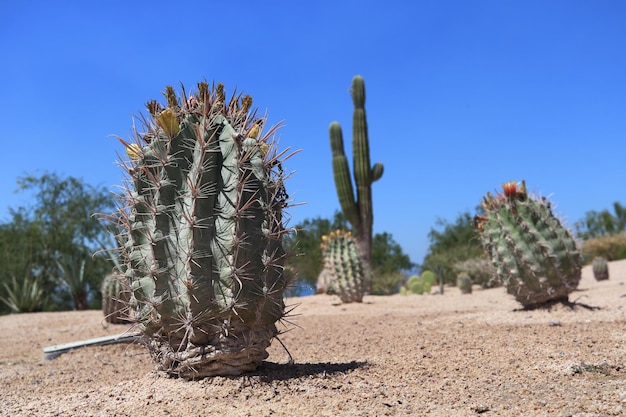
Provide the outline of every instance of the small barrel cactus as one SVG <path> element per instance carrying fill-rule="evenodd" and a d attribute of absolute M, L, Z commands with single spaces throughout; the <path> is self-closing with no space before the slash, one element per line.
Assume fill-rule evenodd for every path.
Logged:
<path fill-rule="evenodd" d="M 609 272 L 608 263 L 606 259 L 602 257 L 595 257 L 592 262 L 592 269 L 594 277 L 597 281 L 608 280 L 609 278 Z"/>
<path fill-rule="evenodd" d="M 421 295 L 424 293 L 424 282 L 420 276 L 414 275 L 408 279 L 407 284 L 408 289 L 411 293 Z"/>
<path fill-rule="evenodd" d="M 472 292 L 472 282 L 471 278 L 467 272 L 462 272 L 457 275 L 457 285 L 460 290 L 462 294 L 471 294 Z"/>
<path fill-rule="evenodd" d="M 321 247 L 323 252 L 325 275 L 330 289 L 339 296 L 343 303 L 362 302 L 368 283 L 368 274 L 354 239 L 350 231 L 336 230 L 322 237 Z"/>
<path fill-rule="evenodd" d="M 171 87 L 166 87 L 167 108 L 154 100 L 147 103 L 150 115 L 145 122 L 145 132 L 136 132 L 137 139 L 132 143 L 121 140 L 131 161 L 122 161 L 130 178 L 130 186 L 122 196 L 123 203 L 115 220 L 121 231 L 120 259 L 126 264 L 122 273 L 130 282 L 132 294 L 129 304 L 150 351 L 159 368 L 171 375 L 191 379 L 217 375 L 236 375 L 253 370 L 268 356 L 267 348 L 278 333 L 276 323 L 286 314 L 283 295 L 289 281 L 284 272 L 285 253 L 281 238 L 289 231 L 283 226 L 282 213 L 287 204 L 282 165 L 286 151 L 278 153 L 273 138 L 278 126 L 261 135 L 266 119 L 249 110 L 253 98 L 234 94 L 227 101 L 221 84 L 211 87 L 206 83 L 199 83 L 195 94 L 178 96 Z"/>
<path fill-rule="evenodd" d="M 421 273 L 420 277 L 422 281 L 424 284 L 424 293 L 429 294 L 430 294 L 432 289 L 432 285 L 434 285 L 436 281 L 436 277 L 435 273 L 429 270 L 426 270 Z"/>
<path fill-rule="evenodd" d="M 576 242 L 571 233 L 552 212 L 551 204 L 544 198 L 533 198 L 528 195 L 525 183 L 508 182 L 503 185 L 503 192 L 494 197 L 489 192 L 483 201 L 484 215 L 476 217 L 476 225 L 483 245 L 499 277 L 509 291 L 524 307 L 532 307 L 551 301 L 559 301 L 566 300 L 569 293 L 576 289 L 581 277 L 582 258 Z"/>
<path fill-rule="evenodd" d="M 114 273 L 105 276 L 101 287 L 102 297 L 102 305 L 105 321 L 112 324 L 126 324 L 130 322 L 128 303 L 130 299 L 130 288 L 125 277 Z"/>

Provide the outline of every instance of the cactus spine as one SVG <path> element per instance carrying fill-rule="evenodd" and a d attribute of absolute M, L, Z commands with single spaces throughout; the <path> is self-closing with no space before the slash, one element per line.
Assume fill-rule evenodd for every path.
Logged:
<path fill-rule="evenodd" d="M 273 137 L 278 125 L 261 135 L 266 120 L 249 111 L 252 101 L 250 96 L 235 95 L 227 102 L 222 84 L 209 88 L 208 83 L 199 83 L 195 95 L 178 97 L 171 86 L 166 88 L 167 108 L 153 100 L 146 104 L 152 117 L 146 120 L 146 133 L 136 132 L 136 142 L 129 143 L 121 139 L 131 160 L 123 162 L 132 184 L 122 197 L 124 205 L 118 210 L 117 223 L 121 230 L 121 259 L 125 261 L 124 274 L 129 281 L 133 292 L 130 304 L 151 353 L 159 368 L 171 375 L 193 378 L 217 375 L 235 375 L 255 369 L 268 355 L 266 349 L 278 333 L 276 324 L 285 314 L 283 293 L 289 282 L 283 271 L 284 263 L 282 211 L 287 205 L 282 166 L 285 152 L 277 153 Z"/>
<path fill-rule="evenodd" d="M 369 266 L 371 259 L 371 251 L 373 228 L 373 215 L 371 185 L 383 175 L 383 164 L 377 163 L 371 168 L 370 159 L 368 131 L 365 108 L 365 89 L 363 77 L 357 75 L 353 78 L 351 92 L 354 105 L 353 122 L 353 137 L 352 141 L 354 176 L 356 187 L 356 198 L 344 149 L 342 130 L 339 122 L 332 122 L 329 129 L 335 185 L 341 207 L 346 217 L 353 227 L 361 256 L 364 262 Z"/>
<path fill-rule="evenodd" d="M 368 275 L 354 239 L 349 231 L 337 230 L 322 238 L 322 242 L 321 246 L 324 258 L 324 272 L 328 280 L 330 289 L 338 295 L 343 303 L 362 302 L 365 291 L 368 286 L 367 277 Z"/>
<path fill-rule="evenodd" d="M 595 257 L 592 262 L 592 269 L 595 280 L 600 281 L 609 279 L 609 274 L 608 263 L 606 259 L 602 257 Z"/>
<path fill-rule="evenodd" d="M 505 284 L 509 293 L 514 295 L 517 301 L 526 307 L 531 307 L 551 301 L 566 300 L 569 293 L 576 289 L 580 280 L 582 259 L 576 243 L 571 233 L 553 214 L 550 203 L 544 198 L 533 198 L 528 196 L 525 183 L 508 182 L 503 185 L 503 192 L 494 197 L 489 192 L 483 201 L 484 215 L 476 217 L 476 224 L 483 244 L 499 277 Z"/>

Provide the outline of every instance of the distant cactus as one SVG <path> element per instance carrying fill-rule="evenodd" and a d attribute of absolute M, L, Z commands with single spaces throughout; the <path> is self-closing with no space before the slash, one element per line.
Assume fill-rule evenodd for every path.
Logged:
<path fill-rule="evenodd" d="M 115 274 L 106 275 L 101 286 L 102 298 L 102 304 L 105 321 L 112 324 L 127 324 L 132 320 L 129 316 L 129 309 L 128 305 L 131 293 L 129 284 L 125 277 Z"/>
<path fill-rule="evenodd" d="M 408 279 L 407 286 L 409 291 L 414 294 L 421 295 L 424 293 L 424 282 L 420 276 L 414 275 Z"/>
<path fill-rule="evenodd" d="M 130 282 L 133 294 L 129 303 L 151 354 L 160 369 L 172 375 L 191 379 L 217 375 L 236 375 L 253 370 L 268 356 L 267 348 L 278 333 L 276 323 L 285 316 L 284 293 L 290 281 L 284 273 L 285 252 L 281 240 L 288 231 L 283 224 L 282 211 L 289 204 L 284 185 L 285 175 L 282 168 L 285 152 L 278 152 L 273 138 L 278 126 L 261 134 L 267 120 L 249 109 L 253 98 L 234 94 L 227 101 L 222 84 L 212 87 L 202 81 L 195 93 L 177 95 L 171 87 L 166 87 L 167 107 L 154 100 L 147 103 L 149 114 L 144 132 L 137 132 L 134 144 L 121 140 L 131 161 L 121 161 L 128 174 L 130 187 L 125 192 L 116 220 L 122 236 L 120 254 L 125 267 L 122 273 Z"/>
<path fill-rule="evenodd" d="M 424 293 L 430 294 L 431 293 L 432 285 L 434 285 L 436 281 L 436 276 L 434 272 L 427 270 L 426 270 L 422 272 L 420 276 L 424 284 Z"/>
<path fill-rule="evenodd" d="M 379 162 L 370 167 L 369 139 L 365 108 L 365 88 L 363 78 L 357 75 L 353 78 L 351 92 L 354 104 L 353 123 L 353 137 L 352 142 L 354 177 L 356 185 L 356 197 L 355 195 L 347 160 L 344 150 L 342 130 L 339 122 L 332 122 L 330 126 L 330 138 L 332 153 L 332 161 L 337 194 L 343 213 L 352 225 L 362 259 L 366 264 L 370 266 L 373 226 L 373 214 L 371 184 L 383 175 L 383 165 Z"/>
<path fill-rule="evenodd" d="M 336 230 L 322 237 L 322 242 L 321 247 L 323 252 L 324 262 L 324 270 L 322 273 L 327 283 L 328 288 L 338 295 L 343 303 L 362 302 L 364 294 L 369 286 L 368 278 L 369 274 L 366 267 L 363 263 L 354 239 L 350 231 Z"/>
<path fill-rule="evenodd" d="M 457 285 L 460 290 L 462 294 L 471 294 L 472 292 L 472 281 L 468 273 L 464 272 L 462 272 L 457 275 Z"/>
<path fill-rule="evenodd" d="M 544 198 L 535 198 L 528 196 L 525 183 L 508 182 L 503 185 L 503 192 L 494 197 L 489 192 L 483 201 L 484 216 L 477 216 L 476 224 L 483 244 L 498 276 L 505 285 L 509 293 L 515 296 L 516 300 L 526 307 L 531 307 L 551 301 L 566 300 L 569 293 L 576 289 L 580 280 L 582 257 L 571 232 L 562 225 L 560 221 L 552 212 L 551 204 Z"/>
<path fill-rule="evenodd" d="M 597 281 L 608 280 L 609 278 L 609 272 L 608 263 L 606 259 L 602 257 L 597 257 L 593 259 L 592 265 L 592 269 L 594 277 Z"/>

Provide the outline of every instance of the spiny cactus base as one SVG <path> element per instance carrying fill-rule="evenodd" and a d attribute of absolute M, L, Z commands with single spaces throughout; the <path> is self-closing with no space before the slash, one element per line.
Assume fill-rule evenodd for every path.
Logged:
<path fill-rule="evenodd" d="M 526 307 L 532 307 L 552 301 L 567 300 L 568 294 L 576 289 L 581 277 L 582 258 L 576 242 L 571 233 L 552 212 L 551 205 L 545 198 L 533 198 L 527 195 L 525 183 L 510 182 L 503 184 L 503 192 L 494 197 L 489 192 L 483 201 L 484 215 L 476 217 L 476 224 L 483 244 L 500 280 L 504 283 L 509 293 L 515 296 L 516 300 Z"/>
<path fill-rule="evenodd" d="M 159 368 L 174 376 L 193 378 L 217 375 L 236 375 L 253 370 L 268 356 L 266 349 L 278 332 L 276 322 L 285 316 L 283 293 L 290 281 L 283 271 L 285 254 L 281 240 L 286 231 L 281 214 L 287 203 L 282 166 L 285 152 L 277 153 L 273 139 L 277 126 L 261 135 L 266 119 L 249 110 L 253 99 L 249 96 L 234 95 L 227 101 L 222 84 L 209 88 L 208 83 L 199 83 L 195 94 L 177 96 L 171 87 L 166 87 L 167 108 L 152 100 L 147 106 L 151 116 L 145 122 L 145 132 L 137 133 L 133 144 L 121 140 L 131 161 L 123 162 L 131 182 L 123 197 L 123 204 L 118 213 L 120 255 L 125 264 L 124 274 L 131 284 L 133 295 L 129 303 L 148 347 Z"/>

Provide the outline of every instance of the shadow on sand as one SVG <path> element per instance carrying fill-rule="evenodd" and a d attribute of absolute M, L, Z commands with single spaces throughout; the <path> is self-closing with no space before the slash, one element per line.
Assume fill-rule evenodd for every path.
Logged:
<path fill-rule="evenodd" d="M 556 308 L 564 307 L 573 310 L 581 308 L 594 311 L 603 309 L 602 307 L 590 305 L 577 301 L 584 296 L 580 296 L 573 301 L 569 301 L 567 298 L 554 300 L 548 302 L 524 307 L 513 310 L 516 311 L 524 311 L 541 310 L 545 310 L 550 311 Z"/>
<path fill-rule="evenodd" d="M 270 362 L 263 362 L 257 370 L 246 375 L 252 377 L 258 377 L 262 382 L 282 381 L 304 377 L 316 376 L 320 376 L 324 377 L 330 375 L 343 373 L 368 366 L 367 362 L 352 361 L 344 363 L 290 363 L 282 364 Z"/>

